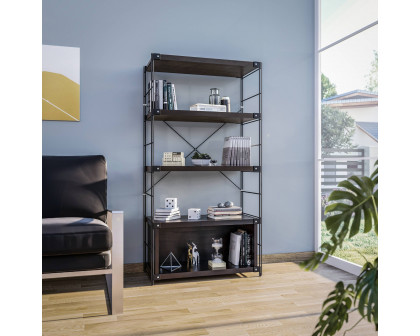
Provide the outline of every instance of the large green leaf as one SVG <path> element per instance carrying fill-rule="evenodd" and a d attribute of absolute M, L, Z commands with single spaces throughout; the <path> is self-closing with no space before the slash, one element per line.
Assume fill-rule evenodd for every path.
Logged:
<path fill-rule="evenodd" d="M 315 270 L 320 263 L 325 262 L 329 256 L 334 254 L 338 247 L 341 247 L 346 237 L 350 237 L 372 231 L 372 226 L 378 235 L 378 170 L 376 161 L 376 168 L 370 177 L 361 177 L 353 176 L 337 185 L 342 189 L 333 191 L 328 200 L 330 204 L 326 207 L 325 212 L 328 216 L 326 220 L 326 226 L 331 236 L 330 241 L 324 242 L 320 248 L 321 252 L 315 253 L 314 257 L 301 263 L 301 267 L 307 270 Z M 378 330 L 378 257 L 374 263 L 367 262 L 362 269 L 355 286 L 349 285 L 345 288 L 342 282 L 337 283 L 335 290 L 330 293 L 323 305 L 323 311 L 316 326 L 313 336 L 327 336 L 336 334 L 348 320 L 348 315 L 351 311 L 352 298 L 361 316 L 374 324 Z M 364 222 L 363 233 L 360 233 L 362 219 Z"/>
<path fill-rule="evenodd" d="M 325 221 L 327 229 L 332 235 L 341 236 L 340 233 L 344 231 L 349 231 L 349 237 L 352 237 L 360 232 L 361 222 L 364 218 L 364 233 L 371 231 L 373 222 L 375 225 L 375 230 L 377 233 L 377 223 L 378 219 L 377 208 L 377 200 L 374 194 L 377 188 L 377 184 L 370 177 L 364 177 L 360 178 L 356 176 L 352 176 L 347 180 L 341 182 L 337 185 L 345 190 L 336 190 L 332 192 L 328 200 L 331 203 L 326 207 L 325 212 L 328 216 Z"/>
<path fill-rule="evenodd" d="M 378 258 L 376 258 L 373 264 L 369 262 L 366 263 L 363 268 L 361 273 L 358 277 L 355 289 L 356 293 L 356 297 L 358 304 L 358 310 L 360 314 L 364 317 L 370 322 L 374 322 L 377 327 L 378 323 Z"/>
<path fill-rule="evenodd" d="M 314 331 L 313 336 L 328 336 L 335 335 L 342 327 L 344 323 L 348 321 L 349 314 L 354 296 L 354 286 L 351 284 L 344 288 L 344 283 L 340 281 L 336 285 L 334 290 L 329 293 L 328 297 L 323 304 L 323 310 Z"/>
<path fill-rule="evenodd" d="M 343 243 L 347 236 L 350 238 L 360 233 L 361 226 L 364 221 L 363 232 L 367 233 L 371 231 L 373 226 L 377 235 L 378 233 L 378 170 L 376 161 L 376 168 L 370 177 L 361 177 L 353 176 L 339 183 L 340 190 L 334 190 L 330 195 L 328 199 L 329 204 L 325 207 L 325 213 L 327 217 L 325 221 L 327 229 L 331 235 L 331 242 L 324 243 L 320 248 L 321 252 L 315 254 L 312 259 L 301 263 L 301 267 L 307 270 L 315 270 L 320 263 L 325 262 L 329 255 L 332 255 Z"/>

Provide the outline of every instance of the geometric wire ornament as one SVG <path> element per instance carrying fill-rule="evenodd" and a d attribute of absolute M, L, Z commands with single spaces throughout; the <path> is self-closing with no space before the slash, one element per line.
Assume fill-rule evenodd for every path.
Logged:
<path fill-rule="evenodd" d="M 171 272 L 172 272 L 182 267 L 180 263 L 171 251 L 170 253 L 165 259 L 161 265 L 160 267 Z"/>

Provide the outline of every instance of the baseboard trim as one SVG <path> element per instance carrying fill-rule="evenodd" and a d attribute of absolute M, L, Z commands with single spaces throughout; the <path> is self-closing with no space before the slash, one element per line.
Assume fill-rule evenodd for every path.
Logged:
<path fill-rule="evenodd" d="M 297 252 L 293 253 L 268 254 L 262 256 L 262 260 L 263 264 L 275 263 L 288 262 L 300 262 L 312 258 L 315 252 Z M 129 273 L 134 273 L 143 272 L 143 263 L 131 263 L 127 264 L 124 264 L 124 273 L 128 274 Z"/>
<path fill-rule="evenodd" d="M 294 253 L 289 253 L 271 254 L 267 254 L 262 256 L 262 260 L 263 264 L 275 263 L 288 262 L 299 262 L 311 259 L 313 256 L 315 252 L 296 252 Z"/>
<path fill-rule="evenodd" d="M 124 264 L 124 273 L 134 273 L 143 272 L 143 263 L 131 263 L 127 264 Z"/>

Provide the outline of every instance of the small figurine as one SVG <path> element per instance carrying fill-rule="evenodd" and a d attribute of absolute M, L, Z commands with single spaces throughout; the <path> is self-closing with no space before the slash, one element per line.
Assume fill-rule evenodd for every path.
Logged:
<path fill-rule="evenodd" d="M 200 265 L 199 264 L 199 254 L 196 244 L 192 242 L 193 247 L 192 250 L 192 264 L 196 266 Z"/>
<path fill-rule="evenodd" d="M 188 243 L 187 242 L 188 248 L 188 252 L 187 267 L 190 268 L 188 267 L 192 266 L 193 262 L 193 258 L 192 251 L 193 247 Z"/>
<path fill-rule="evenodd" d="M 193 266 L 198 266 L 200 261 L 199 260 L 199 253 L 196 244 L 193 242 L 190 243 L 192 244 L 187 243 L 188 247 L 188 256 L 187 265 L 188 267 Z"/>

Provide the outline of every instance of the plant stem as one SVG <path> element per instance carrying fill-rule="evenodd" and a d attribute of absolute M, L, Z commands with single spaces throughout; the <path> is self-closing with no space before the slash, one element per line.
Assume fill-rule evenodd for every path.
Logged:
<path fill-rule="evenodd" d="M 363 315 L 355 325 L 354 325 L 349 329 L 344 332 L 343 336 L 345 336 L 348 331 L 350 331 L 356 327 L 364 318 Z"/>

